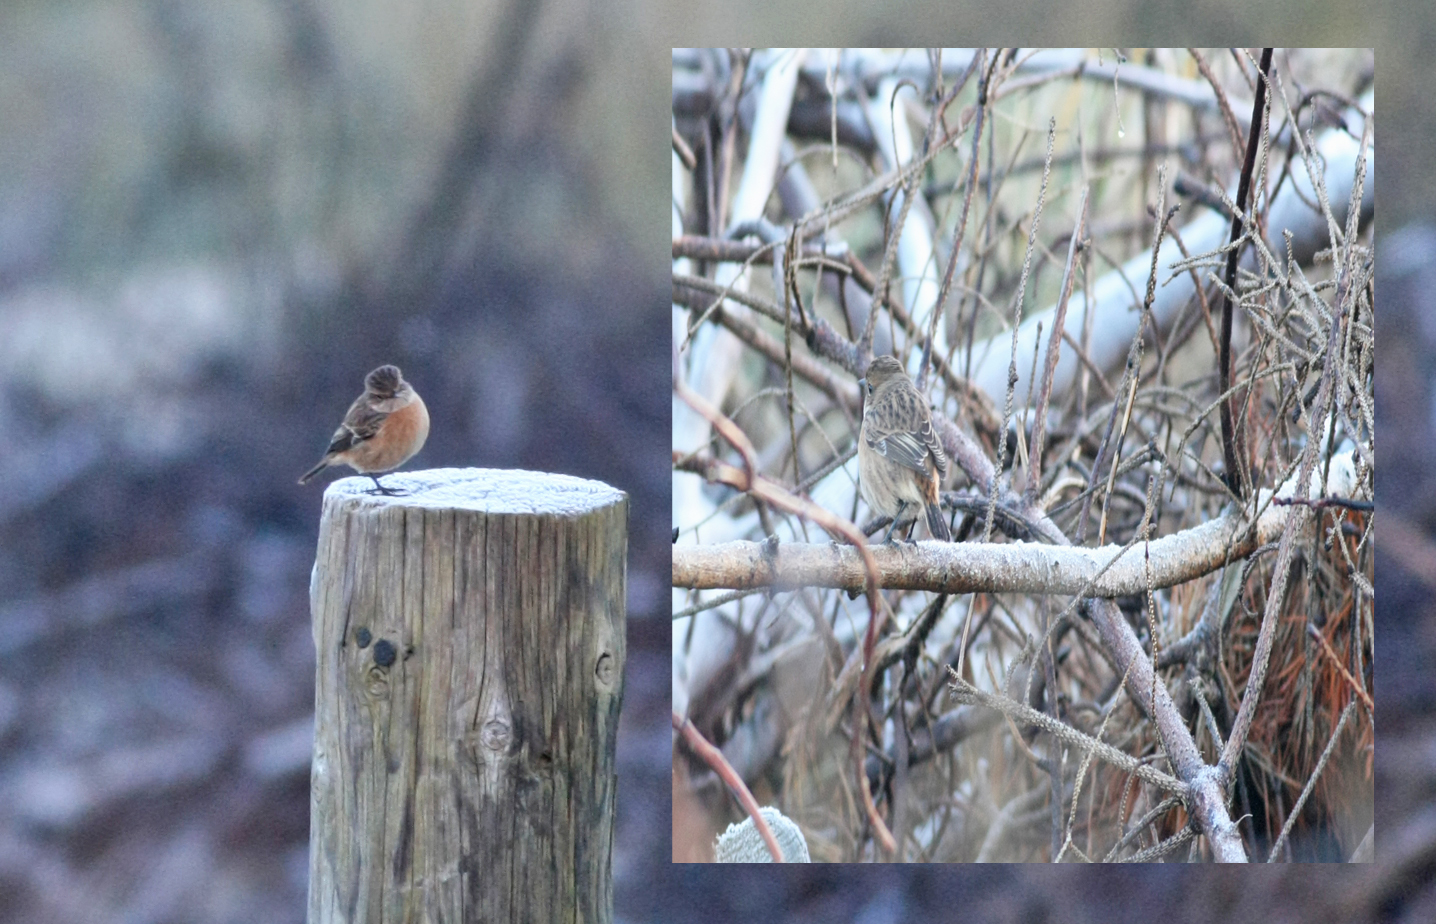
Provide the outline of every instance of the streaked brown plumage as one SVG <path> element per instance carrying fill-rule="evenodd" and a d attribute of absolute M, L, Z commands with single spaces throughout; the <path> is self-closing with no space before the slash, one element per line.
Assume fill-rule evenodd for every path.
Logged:
<path fill-rule="evenodd" d="M 896 358 L 881 355 L 873 360 L 863 381 L 865 405 L 858 446 L 860 488 L 865 500 L 876 513 L 894 518 L 884 541 L 891 541 L 895 527 L 916 519 L 919 513 L 925 512 L 928 529 L 934 539 L 951 542 L 951 535 L 938 503 L 939 487 L 948 470 L 948 459 L 934 431 L 929 406 Z"/>
<path fill-rule="evenodd" d="M 397 468 L 418 452 L 423 446 L 429 431 L 429 416 L 423 400 L 403 377 L 399 367 L 384 364 L 366 375 L 364 393 L 353 402 L 324 455 L 316 466 L 299 479 L 301 485 L 327 467 L 343 463 L 372 478 L 381 494 L 399 493 L 383 486 L 376 475 Z"/>

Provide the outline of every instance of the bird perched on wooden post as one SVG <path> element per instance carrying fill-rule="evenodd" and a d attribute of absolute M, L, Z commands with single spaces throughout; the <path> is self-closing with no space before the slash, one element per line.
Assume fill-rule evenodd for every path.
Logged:
<path fill-rule="evenodd" d="M 365 391 L 353 402 L 324 455 L 316 466 L 299 479 L 301 485 L 327 467 L 343 463 L 374 480 L 378 493 L 392 496 L 401 492 L 383 486 L 376 475 L 397 468 L 417 453 L 425 443 L 430 427 L 429 415 L 422 399 L 394 365 L 383 365 L 370 372 L 365 378 Z"/>
<path fill-rule="evenodd" d="M 883 542 L 891 542 L 894 529 L 901 523 L 915 520 L 925 510 L 928 529 L 934 539 L 951 542 L 951 534 L 939 505 L 939 487 L 948 470 L 948 458 L 935 433 L 928 404 L 897 359 L 887 355 L 875 357 L 860 384 L 866 400 L 858 443 L 859 476 L 862 495 L 874 512 L 894 519 Z"/>

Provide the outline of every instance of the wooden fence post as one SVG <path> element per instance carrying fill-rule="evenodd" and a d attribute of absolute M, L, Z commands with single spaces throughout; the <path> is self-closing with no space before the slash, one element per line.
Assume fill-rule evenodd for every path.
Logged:
<path fill-rule="evenodd" d="M 311 599 L 317 657 L 316 734 L 312 771 L 309 924 L 404 922 L 610 922 L 613 916 L 611 859 L 615 808 L 615 747 L 625 655 L 626 494 L 597 481 L 519 471 L 444 469 L 384 476 L 386 485 L 410 492 L 393 498 L 365 493 L 367 477 L 338 480 L 325 493 Z"/>

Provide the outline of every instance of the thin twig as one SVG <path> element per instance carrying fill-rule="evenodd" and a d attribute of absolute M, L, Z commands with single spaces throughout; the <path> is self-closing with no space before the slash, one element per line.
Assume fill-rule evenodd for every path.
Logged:
<path fill-rule="evenodd" d="M 1005 458 L 1007 426 L 1013 415 L 1014 390 L 1018 380 L 1016 361 L 1017 348 L 1021 325 L 1022 305 L 1029 276 L 1036 237 L 1040 223 L 1050 172 L 1051 160 L 1055 138 L 1056 122 L 1054 117 L 1049 119 L 1049 125 L 1046 152 L 1046 163 L 1031 224 L 1017 292 L 1014 298 L 1011 346 L 1005 404 L 1001 425 L 997 457 L 999 464 Z M 989 511 L 984 528 L 983 541 L 989 541 L 993 524 L 992 511 L 997 501 L 998 479 L 994 479 L 989 490 Z"/>
<path fill-rule="evenodd" d="M 916 384 L 920 392 L 924 390 L 938 321 L 952 285 L 955 269 L 960 259 L 970 207 L 975 187 L 978 162 L 978 147 L 984 124 L 984 117 L 987 106 L 987 77 L 985 71 L 977 87 L 978 96 L 966 190 L 947 269 L 933 310 L 928 333 L 925 341 Z M 972 64 L 945 99 L 943 107 L 938 107 L 936 112 L 940 113 L 945 104 L 951 100 L 985 59 L 986 50 L 982 49 L 973 56 Z"/>
<path fill-rule="evenodd" d="M 1274 862 L 1281 852 L 1291 831 L 1325 767 L 1347 722 L 1355 707 L 1357 701 L 1351 700 L 1346 706 L 1322 753 L 1296 802 L 1292 807 L 1278 837 L 1274 842 L 1268 857 L 1268 862 Z"/>
<path fill-rule="evenodd" d="M 1061 341 L 1065 333 L 1065 317 L 1069 299 L 1073 287 L 1076 268 L 1076 257 L 1080 250 L 1087 218 L 1088 186 L 1084 184 L 1077 207 L 1078 221 L 1072 233 L 1046 356 L 1041 387 L 1038 392 L 1034 420 L 1034 430 L 1030 454 L 1028 483 L 1024 497 L 1029 505 L 1036 503 L 1038 483 L 1041 477 L 1041 463 L 1045 433 L 1046 412 L 1059 355 Z"/>
<path fill-rule="evenodd" d="M 1308 634 L 1318 641 L 1323 651 L 1340 673 L 1355 694 L 1359 697 L 1366 708 L 1368 714 L 1374 717 L 1374 704 L 1372 698 L 1362 685 L 1358 683 L 1333 649 L 1323 633 L 1312 623 L 1308 621 L 1307 626 Z"/>
<path fill-rule="evenodd" d="M 1263 49 L 1245 157 L 1239 181 L 1236 208 L 1229 242 L 1234 245 L 1242 235 L 1249 194 L 1266 111 L 1266 94 L 1273 48 Z M 1245 461 L 1245 441 L 1235 429 L 1234 421 L 1236 398 L 1222 404 L 1221 417 L 1226 482 L 1237 498 L 1246 498 L 1250 493 Z M 1223 301 L 1219 360 L 1219 390 L 1224 393 L 1230 388 L 1231 370 L 1230 344 L 1232 335 L 1233 313 L 1232 297 L 1236 290 L 1236 272 L 1240 249 L 1232 245 L 1228 251 Z"/>
<path fill-rule="evenodd" d="M 1211 86 L 1216 98 L 1230 137 L 1233 155 L 1243 149 L 1241 132 L 1233 111 L 1224 90 L 1203 54 L 1196 47 L 1187 49 L 1197 65 L 1199 71 Z"/>
<path fill-rule="evenodd" d="M 672 711 L 672 727 L 679 732 L 692 751 L 703 760 L 728 786 L 752 820 L 775 862 L 779 863 L 786 862 L 783 854 L 771 830 L 762 816 L 759 805 L 742 779 L 732 767 L 719 749 L 706 740 L 691 722 Z"/>
<path fill-rule="evenodd" d="M 1096 757 L 1165 791 L 1179 795 L 1187 793 L 1187 786 L 1182 781 L 1138 760 L 1108 744 L 1085 734 L 1047 715 L 1008 697 L 984 692 L 961 678 L 952 667 L 948 667 L 951 693 L 959 702 L 972 703 L 997 710 L 1015 721 L 1025 725 L 1038 727 L 1071 746 L 1091 753 Z"/>

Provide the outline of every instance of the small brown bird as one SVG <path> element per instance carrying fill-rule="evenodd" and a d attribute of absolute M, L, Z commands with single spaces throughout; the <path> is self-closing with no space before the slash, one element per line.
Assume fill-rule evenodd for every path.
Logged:
<path fill-rule="evenodd" d="M 353 402 L 324 455 L 316 466 L 299 479 L 301 485 L 327 467 L 342 463 L 373 479 L 379 494 L 392 495 L 402 492 L 384 487 L 376 475 L 397 468 L 417 453 L 425 443 L 429 431 L 430 421 L 426 406 L 416 391 L 403 378 L 399 367 L 384 364 L 366 375 L 364 393 Z"/>
<path fill-rule="evenodd" d="M 897 359 L 884 355 L 873 359 L 862 382 L 865 404 L 858 444 L 859 476 L 863 497 L 876 513 L 894 518 L 883 542 L 892 542 L 893 531 L 899 524 L 915 520 L 925 510 L 928 529 L 934 539 L 951 542 L 951 535 L 939 505 L 939 487 L 948 470 L 948 458 L 935 433 L 928 404 Z"/>

